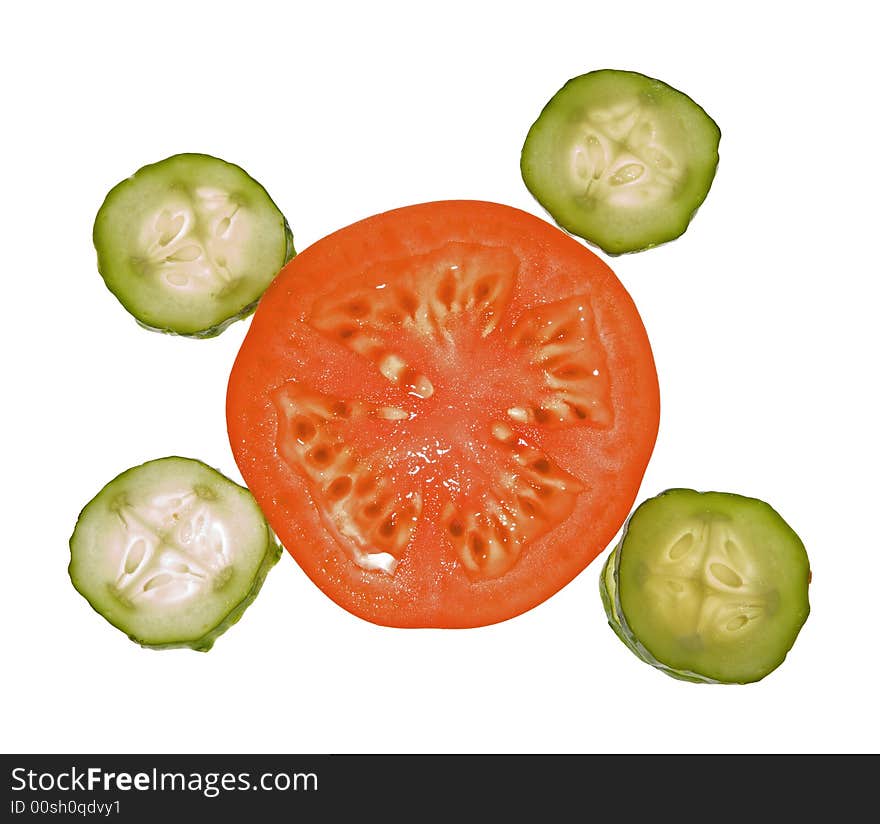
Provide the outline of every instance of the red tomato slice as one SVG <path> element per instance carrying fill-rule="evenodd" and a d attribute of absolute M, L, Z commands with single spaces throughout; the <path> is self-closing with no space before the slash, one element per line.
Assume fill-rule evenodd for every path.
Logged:
<path fill-rule="evenodd" d="M 612 539 L 631 508 L 655 441 L 660 416 L 657 378 L 648 338 L 632 300 L 610 269 L 577 241 L 534 216 L 503 205 L 454 200 L 407 207 L 369 218 L 318 241 L 286 266 L 263 297 L 231 373 L 227 405 L 230 441 L 241 473 L 283 543 L 311 579 L 340 606 L 369 621 L 397 627 L 473 627 L 505 620 L 541 603 L 575 577 Z"/>

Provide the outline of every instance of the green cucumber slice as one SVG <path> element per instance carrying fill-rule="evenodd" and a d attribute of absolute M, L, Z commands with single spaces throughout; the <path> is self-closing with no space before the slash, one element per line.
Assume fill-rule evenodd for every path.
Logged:
<path fill-rule="evenodd" d="M 559 225 L 613 255 L 644 250 L 681 236 L 708 193 L 717 168 L 720 130 L 710 116 L 688 96 L 660 81 L 631 71 L 599 70 L 572 79 L 548 102 L 527 135 L 521 157 L 521 173 L 528 189 Z"/>
<path fill-rule="evenodd" d="M 157 648 L 187 647 L 201 651 L 209 650 L 217 637 L 237 621 L 257 595 L 268 572 L 280 557 L 281 549 L 250 492 L 198 460 L 168 456 L 133 467 L 109 482 L 82 510 L 70 541 L 71 558 L 69 572 L 73 585 L 105 619 L 144 647 Z"/>
<path fill-rule="evenodd" d="M 179 154 L 143 168 L 111 189 L 97 215 L 93 235 L 99 270 L 108 288 L 141 325 L 152 330 L 198 338 L 216 336 L 234 321 L 252 313 L 261 295 L 284 264 L 294 256 L 293 238 L 286 220 L 263 187 L 238 166 L 205 154 Z"/>
<path fill-rule="evenodd" d="M 620 542 L 607 560 L 600 577 L 600 592 L 611 628 L 638 657 L 676 678 L 707 683 L 747 683 L 759 680 L 781 665 L 809 614 L 810 566 L 803 543 L 776 511 L 762 501 L 730 493 L 701 493 L 687 489 L 672 489 L 641 504 L 627 522 Z"/>

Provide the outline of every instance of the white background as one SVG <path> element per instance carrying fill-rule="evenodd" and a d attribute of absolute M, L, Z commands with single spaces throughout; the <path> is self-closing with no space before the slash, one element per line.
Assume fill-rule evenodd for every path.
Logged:
<path fill-rule="evenodd" d="M 35 3 L 7 6 L 0 24 L 2 95 L 3 445 L 1 748 L 7 752 L 742 751 L 878 751 L 877 601 L 880 572 L 877 520 L 878 140 L 876 30 L 862 3 L 482 2 L 405 3 Z M 198 457 L 240 480 L 224 431 L 226 376 L 250 321 L 235 324 L 216 340 L 196 341 L 152 334 L 138 327 L 102 284 L 91 243 L 92 221 L 107 189 L 142 165 L 181 151 L 208 152 L 238 163 L 264 184 L 292 224 L 298 251 L 340 226 L 395 206 L 444 198 L 494 199 L 543 215 L 520 181 L 518 161 L 524 134 L 548 98 L 570 77 L 604 67 L 633 69 L 663 79 L 702 103 L 722 128 L 721 165 L 711 193 L 684 237 L 661 248 L 610 261 L 643 314 L 656 353 L 663 407 L 660 435 L 639 499 L 673 486 L 735 491 L 770 501 L 805 540 L 813 567 L 812 614 L 784 666 L 760 683 L 745 687 L 707 687 L 677 682 L 637 661 L 608 629 L 596 587 L 601 560 L 540 608 L 501 625 L 472 631 L 406 631 L 380 628 L 354 618 L 323 597 L 285 553 L 250 611 L 209 653 L 143 651 L 96 615 L 68 583 L 68 539 L 81 506 L 127 466 L 170 453 Z"/>

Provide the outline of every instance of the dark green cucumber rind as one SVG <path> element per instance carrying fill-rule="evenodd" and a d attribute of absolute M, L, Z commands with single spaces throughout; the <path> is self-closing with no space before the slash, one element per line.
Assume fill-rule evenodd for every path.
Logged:
<path fill-rule="evenodd" d="M 100 238 L 98 237 L 99 221 L 97 217 L 93 229 L 93 242 L 97 256 L 97 267 L 107 288 L 141 327 L 153 332 L 197 339 L 211 338 L 220 334 L 230 325 L 253 314 L 259 302 L 260 296 L 236 312 L 203 329 L 185 331 L 167 326 L 156 326 L 145 319 L 141 310 L 124 296 L 111 288 L 105 274 L 107 265 L 102 254 Z M 201 157 L 219 161 L 238 170 L 249 179 L 252 184 L 263 192 L 280 217 L 285 240 L 285 255 L 279 270 L 296 255 L 292 231 L 286 218 L 264 187 L 241 167 L 212 155 L 201 153 L 180 153 L 151 164 L 147 164 L 113 187 L 106 196 L 97 214 L 99 218 L 105 208 L 121 190 L 130 186 L 136 177 L 143 171 L 172 159 L 183 157 Z"/>
<path fill-rule="evenodd" d="M 609 625 L 621 641 L 642 661 L 679 680 L 695 683 L 722 683 L 715 680 L 692 672 L 670 668 L 658 660 L 640 643 L 626 623 L 620 604 L 616 586 L 619 550 L 623 542 L 623 537 L 607 560 L 600 577 L 600 594 L 606 613 Z"/>
<path fill-rule="evenodd" d="M 713 161 L 711 171 L 707 174 L 702 195 L 694 203 L 692 210 L 681 218 L 678 223 L 670 222 L 662 237 L 637 246 L 589 237 L 581 226 L 547 207 L 541 187 L 531 182 L 540 180 L 540 175 L 535 173 L 531 167 L 527 150 L 531 140 L 542 130 L 542 121 L 547 113 L 551 117 L 559 97 L 564 95 L 565 88 L 585 75 L 570 79 L 546 104 L 528 131 L 520 157 L 520 170 L 525 186 L 549 217 L 565 231 L 580 238 L 611 256 L 641 252 L 670 242 L 682 236 L 686 231 L 700 207 L 705 201 L 715 177 L 719 163 L 718 149 L 722 135 L 717 123 L 701 106 L 688 95 L 664 82 L 637 72 L 609 69 L 599 69 L 587 74 L 611 73 L 633 75 L 643 78 L 651 83 L 677 93 L 687 100 L 704 115 L 706 119 L 714 128 L 716 135 L 714 150 L 711 156 Z"/>
<path fill-rule="evenodd" d="M 615 598 L 616 588 L 614 580 L 614 569 L 617 546 L 612 551 L 602 569 L 599 583 L 601 600 L 607 616 L 609 625 L 622 642 L 631 648 L 638 655 L 637 649 L 632 648 L 630 639 L 624 633 L 620 624 L 615 604 Z"/>
<path fill-rule="evenodd" d="M 251 587 L 239 602 L 207 633 L 196 639 L 160 644 L 151 644 L 145 642 L 108 618 L 103 609 L 98 605 L 78 586 L 76 578 L 73 573 L 74 542 L 81 519 L 91 504 L 102 495 L 105 489 L 128 473 L 156 460 L 164 459 L 154 459 L 124 470 L 106 484 L 81 510 L 69 542 L 71 560 L 68 566 L 68 574 L 75 589 L 103 619 L 126 634 L 128 638 L 144 648 L 158 650 L 164 649 L 187 648 L 203 652 L 209 651 L 218 637 L 240 620 L 247 607 L 253 602 L 259 593 L 269 571 L 278 561 L 282 553 L 282 546 L 264 518 L 264 526 L 266 533 L 266 549 L 260 566 L 255 573 Z M 200 464 L 214 473 L 219 475 L 230 484 L 250 494 L 249 490 L 200 460 L 178 456 L 166 456 L 166 458 L 190 461 Z"/>
<path fill-rule="evenodd" d="M 673 668 L 658 660 L 640 641 L 627 623 L 620 598 L 619 579 L 620 562 L 627 535 L 633 520 L 644 505 L 661 497 L 683 492 L 692 493 L 696 491 L 685 488 L 671 488 L 645 501 L 633 511 L 625 523 L 621 539 L 610 555 L 600 577 L 600 593 L 609 624 L 618 636 L 635 655 L 645 662 L 675 679 L 698 683 L 727 684 L 740 684 L 753 683 L 769 675 L 783 663 L 810 613 L 810 606 L 807 602 L 803 619 L 792 635 L 791 642 L 778 659 L 774 662 L 757 678 L 741 681 L 714 679 L 704 674 Z M 747 499 L 763 505 L 787 526 L 786 522 L 770 505 L 757 499 Z M 715 494 L 741 498 L 746 497 L 727 493 L 710 493 L 701 494 Z M 795 532 L 788 527 L 792 535 L 799 541 Z M 608 575 L 609 565 L 612 575 Z"/>

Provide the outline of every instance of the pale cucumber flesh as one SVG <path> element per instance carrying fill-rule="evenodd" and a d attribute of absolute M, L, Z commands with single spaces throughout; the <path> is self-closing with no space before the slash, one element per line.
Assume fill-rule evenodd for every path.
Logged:
<path fill-rule="evenodd" d="M 112 480 L 83 508 L 70 541 L 71 558 L 69 572 L 74 586 L 104 618 L 141 645 L 154 648 L 187 647 L 203 651 L 210 648 L 217 636 L 238 620 L 256 596 L 268 571 L 280 557 L 280 548 L 250 493 L 207 465 L 189 458 L 167 457 L 133 467 Z"/>
<path fill-rule="evenodd" d="M 613 254 L 644 250 L 680 236 L 709 191 L 717 167 L 720 132 L 714 121 L 689 97 L 664 83 L 634 72 L 601 70 L 572 79 L 550 100 L 528 133 L 522 152 L 521 171 L 528 189 L 562 227 Z"/>
<path fill-rule="evenodd" d="M 219 333 L 233 321 L 250 313 L 275 275 L 294 254 L 292 236 L 288 224 L 263 187 L 238 166 L 208 155 L 182 154 L 145 167 L 110 191 L 96 217 L 93 237 L 98 256 L 98 268 L 109 289 L 142 326 L 159 331 L 195 337 L 208 337 Z"/>

